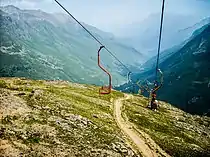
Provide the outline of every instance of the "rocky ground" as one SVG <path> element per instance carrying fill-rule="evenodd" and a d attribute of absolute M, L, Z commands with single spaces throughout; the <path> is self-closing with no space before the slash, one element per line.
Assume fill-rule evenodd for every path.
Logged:
<path fill-rule="evenodd" d="M 130 157 L 143 156 L 137 151 L 132 150 L 132 140 L 127 137 L 117 124 L 114 114 L 114 105 L 117 99 L 123 100 L 121 106 L 123 120 L 134 129 L 144 140 L 151 150 L 155 151 L 157 145 L 161 146 L 157 151 L 164 150 L 168 155 L 181 157 L 190 156 L 210 156 L 210 117 L 191 115 L 180 110 L 167 103 L 161 102 L 160 109 L 156 112 L 146 108 L 147 102 L 147 98 L 140 96 L 134 96 L 130 95 L 128 99 L 124 99 L 124 94 L 113 90 L 112 95 L 106 95 L 100 96 L 98 93 L 98 87 L 61 81 L 39 81 L 29 80 L 22 78 L 0 78 L 0 156 L 16 157 L 23 156 L 56 156 L 85 157 L 89 156 L 94 157 Z"/>
<path fill-rule="evenodd" d="M 137 156 L 130 148 L 117 125 L 113 117 L 113 113 L 112 98 L 124 96 L 120 93 L 115 91 L 111 96 L 99 96 L 98 91 L 98 87 L 74 84 L 66 82 L 46 81 L 34 81 L 14 78 L 12 79 L 1 78 L 0 83 L 0 156 L 69 156 L 73 157 L 102 156 L 118 157 L 125 156 Z"/>

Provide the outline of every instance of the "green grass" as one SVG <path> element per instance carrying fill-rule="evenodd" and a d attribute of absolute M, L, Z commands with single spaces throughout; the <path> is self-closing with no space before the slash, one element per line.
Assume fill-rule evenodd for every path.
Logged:
<path fill-rule="evenodd" d="M 150 135 L 155 141 L 159 145 L 168 153 L 173 156 L 179 156 L 177 157 L 187 156 L 191 157 L 196 156 L 205 156 L 209 155 L 210 138 L 208 136 L 210 133 L 209 129 L 203 125 L 199 124 L 206 120 L 202 117 L 198 117 L 196 121 L 193 116 L 184 117 L 183 112 L 177 109 L 175 110 L 171 110 L 169 105 L 164 103 L 157 113 L 151 110 L 146 108 L 146 99 L 136 97 L 133 101 L 125 101 L 125 107 L 123 111 L 128 118 L 130 122 L 134 123 L 139 129 L 144 131 Z M 201 132 L 206 132 L 207 136 L 202 133 L 197 132 L 198 129 Z M 210 121 L 206 121 L 207 123 Z"/>
<path fill-rule="evenodd" d="M 0 80 L 0 88 L 6 88 L 7 86 L 6 82 L 4 80 Z"/>
<path fill-rule="evenodd" d="M 37 146 L 54 151 L 59 145 L 64 151 L 68 149 L 73 150 L 72 153 L 78 156 L 91 156 L 90 150 L 95 149 L 113 152 L 112 156 L 123 155 L 119 150 L 113 150 L 111 144 L 120 142 L 125 145 L 124 138 L 113 117 L 113 105 L 112 100 L 123 97 L 122 93 L 114 91 L 109 95 L 99 95 L 98 91 L 100 87 L 57 81 L 41 81 L 12 78 L 8 79 L 4 78 L 0 79 L 3 90 L 11 93 L 15 93 L 15 97 L 18 97 L 21 101 L 25 103 L 29 111 L 19 114 L 5 116 L 0 123 L 0 128 L 4 128 L 0 133 L 4 139 L 11 141 L 17 141 L 25 145 L 29 150 Z M 150 135 L 154 141 L 170 155 L 179 157 L 186 156 L 208 156 L 210 145 L 210 133 L 209 129 L 210 119 L 206 117 L 193 116 L 183 112 L 165 103 L 161 102 L 161 107 L 157 113 L 145 108 L 148 102 L 147 98 L 134 96 L 134 98 L 124 102 L 123 114 L 124 118 L 128 117 L 129 121 L 133 123 L 140 129 Z M 34 152 L 45 153 L 37 147 Z M 20 148 L 26 155 L 28 150 Z M 26 93 L 24 94 L 17 94 L 19 93 Z"/>
<path fill-rule="evenodd" d="M 3 135 L 5 139 L 12 141 L 17 141 L 25 145 L 30 149 L 38 145 L 43 148 L 43 150 L 39 150 L 38 147 L 34 150 L 42 154 L 45 149 L 55 150 L 57 145 L 65 150 L 70 149 L 73 151 L 72 153 L 78 156 L 91 156 L 91 150 L 96 149 L 100 154 L 100 150 L 111 152 L 113 156 L 123 156 L 123 153 L 112 149 L 112 144 L 118 142 L 128 147 L 124 142 L 123 136 L 114 119 L 113 114 L 113 108 L 111 99 L 116 98 L 123 97 L 123 94 L 115 91 L 110 95 L 103 96 L 98 94 L 99 87 L 95 86 L 82 85 L 63 82 L 37 81 L 22 79 L 4 79 L 6 85 L 5 89 L 11 93 L 24 92 L 24 95 L 15 94 L 24 102 L 25 102 L 30 111 L 27 113 L 19 115 L 15 119 L 11 116 L 4 118 L 4 121 L 0 123 L 0 127 L 7 128 Z M 27 151 L 23 149 L 24 154 L 27 154 Z M 52 133 L 56 135 L 51 136 Z"/>

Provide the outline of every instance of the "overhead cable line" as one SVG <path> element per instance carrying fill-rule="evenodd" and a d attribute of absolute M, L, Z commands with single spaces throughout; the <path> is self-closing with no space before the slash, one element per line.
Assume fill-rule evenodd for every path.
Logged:
<path fill-rule="evenodd" d="M 160 30 L 159 36 L 158 49 L 157 61 L 156 66 L 156 80 L 157 78 L 159 66 L 160 50 L 161 44 L 162 33 L 163 23 L 164 14 L 165 0 L 163 0 L 162 5 L 161 19 Z"/>
<path fill-rule="evenodd" d="M 89 30 L 76 19 L 65 7 L 56 0 L 55 1 L 65 12 L 79 24 L 90 36 L 102 46 L 104 46 L 104 49 L 113 57 L 125 68 L 128 72 L 131 72 L 129 68 L 120 61 L 109 49 L 105 47 L 103 43 L 98 40 Z"/>

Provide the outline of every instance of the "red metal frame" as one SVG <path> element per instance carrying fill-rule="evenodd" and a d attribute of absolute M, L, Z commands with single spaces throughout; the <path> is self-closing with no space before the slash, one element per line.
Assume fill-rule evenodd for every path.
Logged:
<path fill-rule="evenodd" d="M 111 93 L 112 85 L 112 79 L 111 75 L 100 63 L 100 52 L 102 49 L 103 47 L 104 49 L 104 46 L 100 46 L 100 47 L 98 51 L 98 65 L 109 77 L 109 86 L 101 86 L 103 87 L 99 89 L 99 94 L 110 94 Z"/>

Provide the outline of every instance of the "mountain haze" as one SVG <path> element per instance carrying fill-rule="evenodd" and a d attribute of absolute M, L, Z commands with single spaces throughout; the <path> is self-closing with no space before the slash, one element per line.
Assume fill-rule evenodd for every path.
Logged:
<path fill-rule="evenodd" d="M 209 95 L 210 90 L 209 86 L 210 78 L 209 80 L 210 72 L 210 24 L 208 24 L 193 32 L 195 33 L 185 42 L 183 44 L 170 49 L 164 52 L 160 56 L 160 63 L 159 68 L 163 71 L 164 75 L 164 85 L 160 90 L 158 94 L 158 99 L 164 100 L 171 103 L 185 111 L 195 114 L 204 114 L 208 112 L 210 108 L 209 103 L 210 102 Z M 140 79 L 141 80 L 149 79 L 150 81 L 154 80 L 155 69 L 155 57 L 149 61 L 142 66 L 146 68 L 140 73 L 132 75 L 133 83 Z M 118 88 L 122 90 L 129 87 L 128 83 Z M 138 90 L 137 86 L 135 90 Z"/>
<path fill-rule="evenodd" d="M 195 30 L 200 28 L 210 22 L 210 18 L 203 18 L 200 22 L 200 17 L 192 16 L 188 15 L 184 15 L 176 13 L 171 13 L 166 11 L 165 15 L 164 13 L 163 30 L 161 48 L 163 51 L 180 44 L 189 38 Z M 128 26 L 127 27 L 128 32 L 129 32 L 127 36 L 127 41 L 125 38 L 125 42 L 128 43 L 136 48 L 141 50 L 143 53 L 149 57 L 154 56 L 157 52 L 158 38 L 159 34 L 160 20 L 160 14 L 152 14 L 142 21 L 138 23 L 133 23 L 132 25 Z"/>

